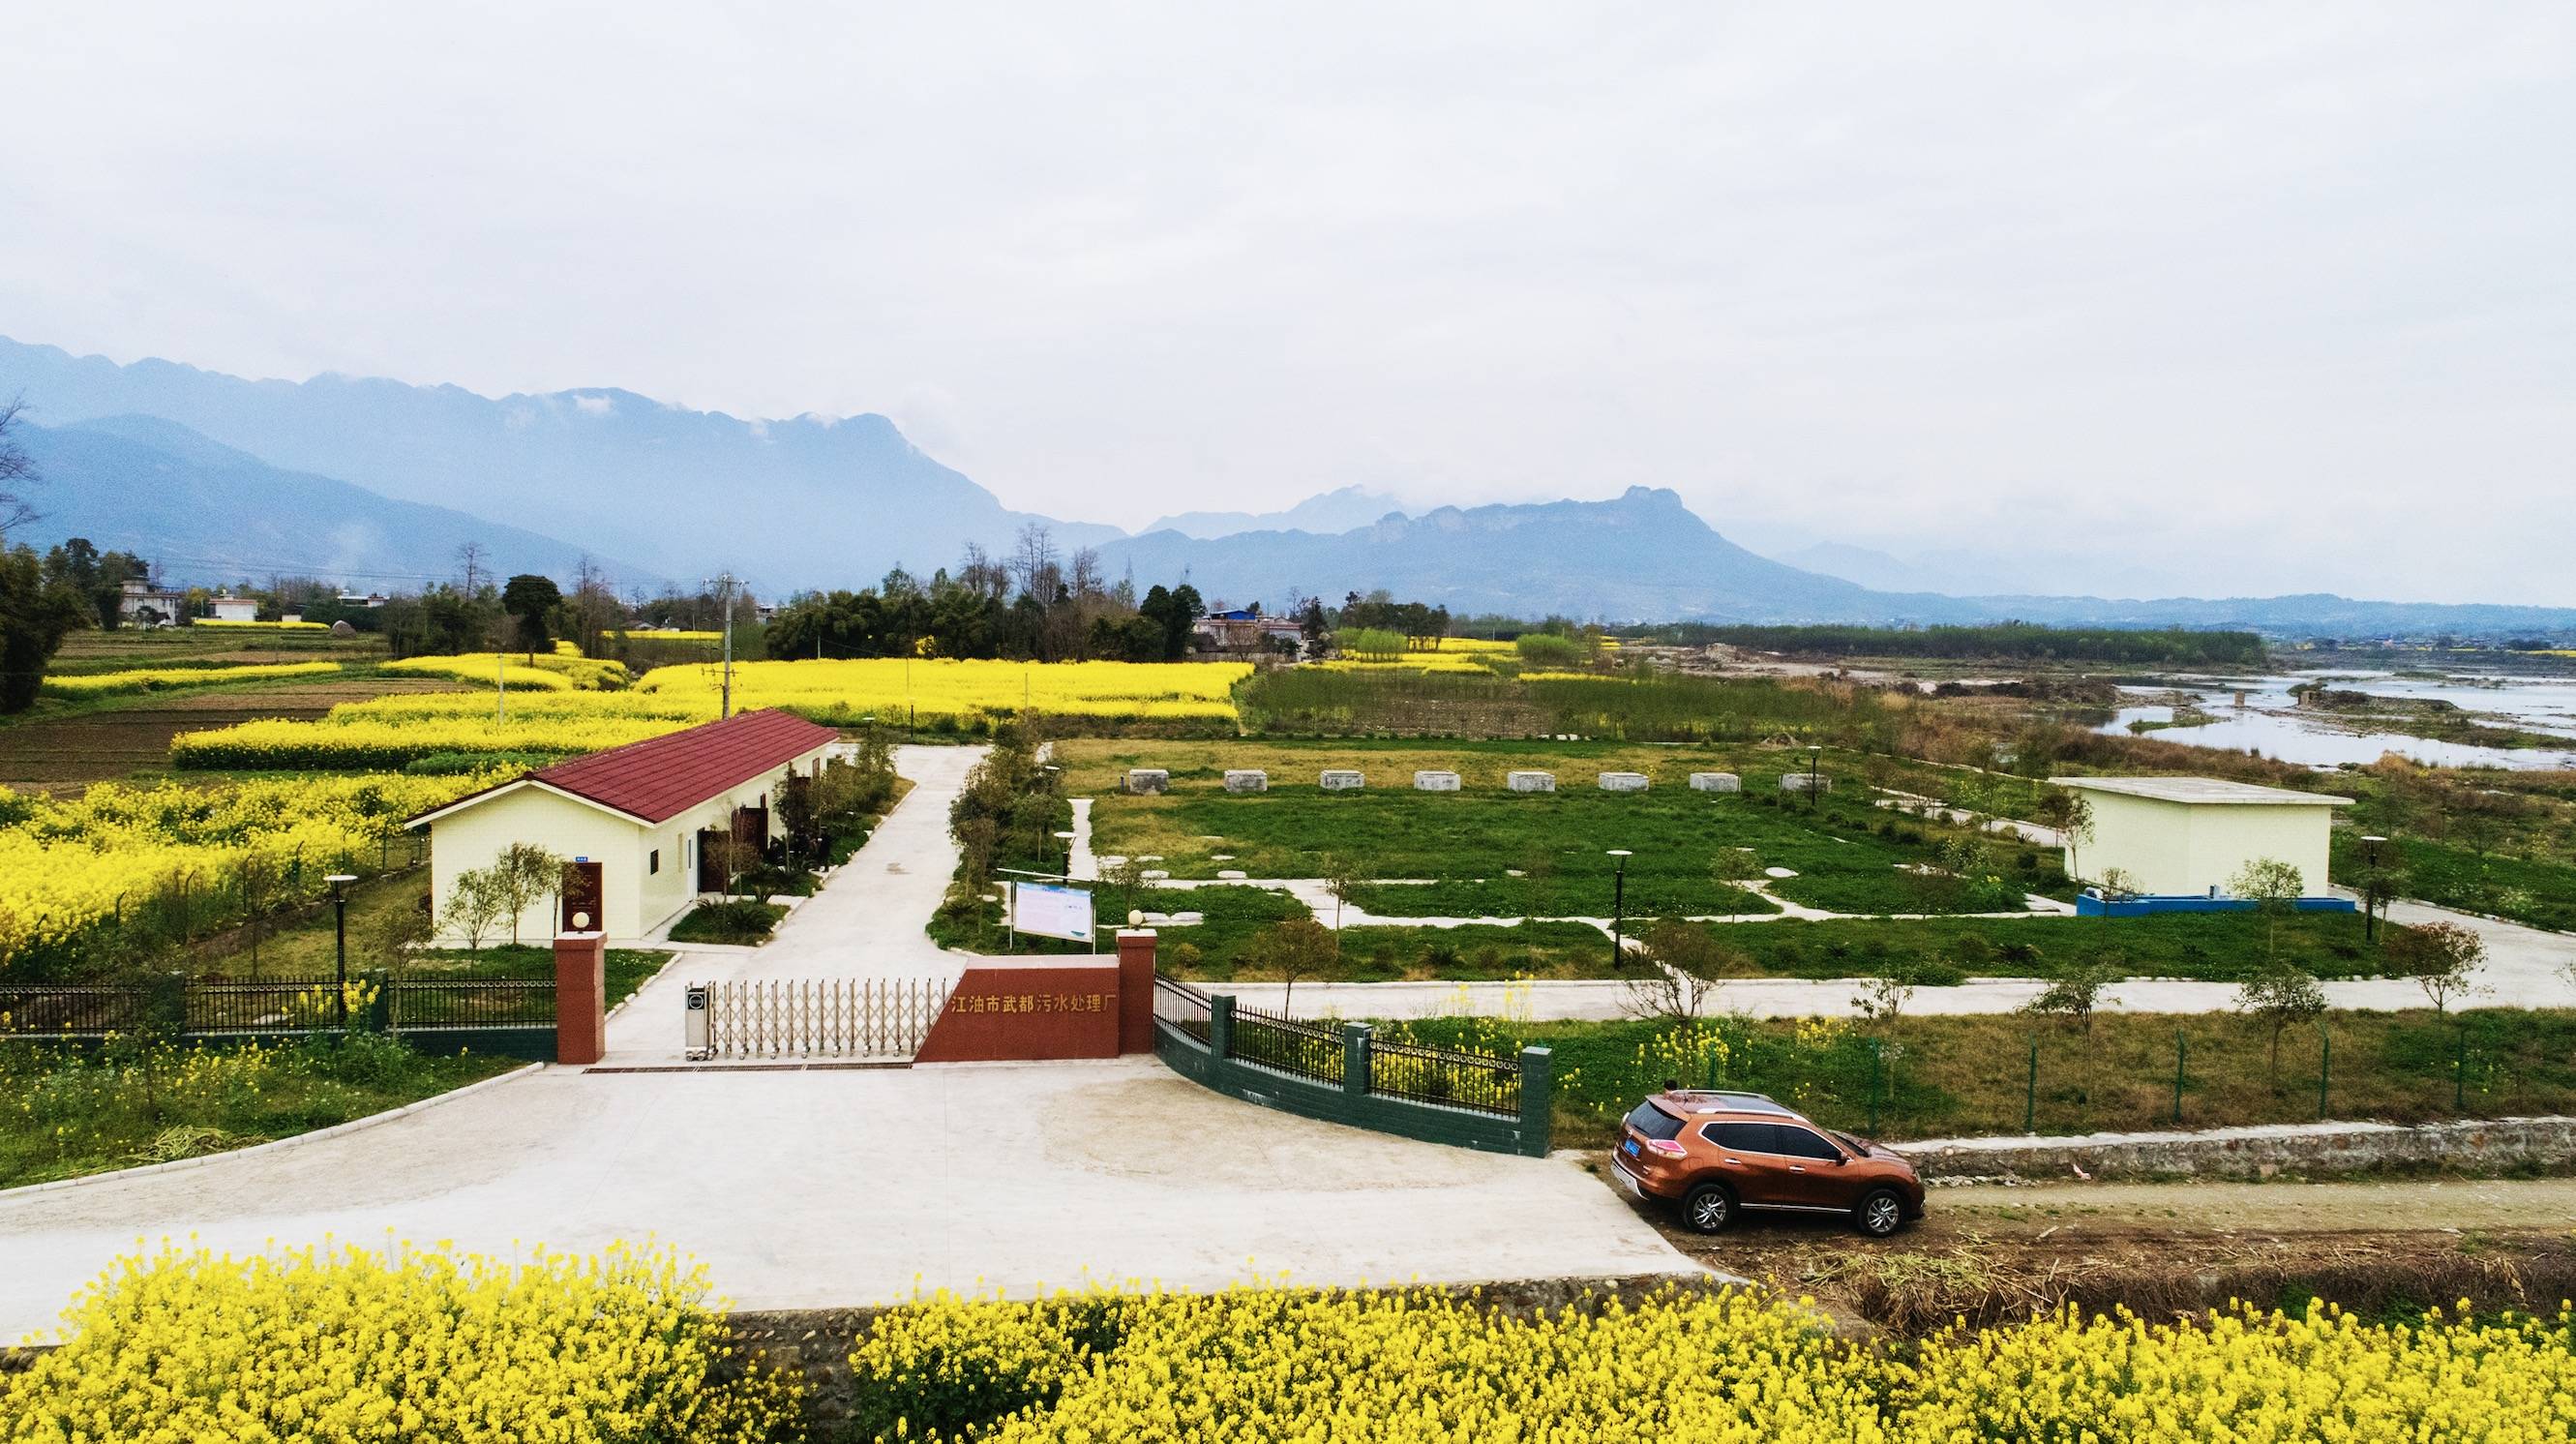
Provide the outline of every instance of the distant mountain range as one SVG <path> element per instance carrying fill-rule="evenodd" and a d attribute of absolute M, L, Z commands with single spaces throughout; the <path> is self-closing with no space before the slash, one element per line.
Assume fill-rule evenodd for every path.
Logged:
<path fill-rule="evenodd" d="M 42 515 L 14 538 L 45 546 L 78 535 L 106 550 L 126 550 L 158 561 L 171 579 L 195 583 L 257 582 L 273 575 L 314 575 L 365 590 L 406 590 L 453 574 L 454 552 L 469 540 L 486 548 L 485 569 L 499 575 L 530 572 L 568 578 L 578 570 L 583 551 L 561 541 L 443 507 L 393 500 L 344 481 L 281 469 L 163 418 L 124 415 L 55 428 L 29 427 L 22 441 L 42 481 L 27 491 Z M 596 551 L 591 560 L 630 584 L 658 590 L 666 578 Z"/>
<path fill-rule="evenodd" d="M 1163 517 L 1140 530 L 1140 535 L 1172 530 L 1195 539 L 1210 540 L 1246 532 L 1267 531 L 1301 531 L 1324 534 L 1336 534 L 1367 526 L 1388 516 L 1403 514 L 1395 498 L 1353 484 L 1314 496 L 1286 510 L 1256 514 L 1239 511 L 1194 511 Z"/>
<path fill-rule="evenodd" d="M 2365 602 L 2326 595 L 2208 600 L 1950 594 L 1999 569 L 1914 563 L 1836 543 L 1770 560 L 1730 542 L 1665 489 L 1634 486 L 1612 500 L 1442 508 L 1408 517 L 1386 496 L 1350 485 L 1273 512 L 1193 512 L 1162 519 L 1141 535 L 1019 512 L 910 444 L 884 416 L 748 421 L 605 388 L 488 398 L 457 388 L 327 375 L 305 382 L 249 381 L 155 359 L 126 364 L 0 339 L 0 394 L 27 402 L 27 444 L 47 481 L 34 494 L 46 516 L 15 539 L 50 542 L 72 534 L 158 558 L 172 580 L 220 582 L 302 571 L 362 584 L 451 575 L 459 543 L 484 543 L 493 569 L 569 576 L 583 555 L 603 563 L 621 588 L 685 584 L 730 567 L 768 597 L 808 588 L 868 586 L 897 562 L 922 572 L 953 563 L 970 542 L 1003 552 L 1024 524 L 1045 524 L 1061 548 L 1097 546 L 1111 576 L 1129 568 L 1140 583 L 1190 579 L 1206 597 L 1285 608 L 1297 597 L 1379 589 L 1468 611 L 1620 621 L 1933 623 L 2014 619 L 2071 624 L 2226 626 L 2283 635 L 2576 633 L 2576 609 Z"/>
<path fill-rule="evenodd" d="M 54 426 L 134 413 L 165 418 L 282 468 L 341 479 L 393 499 L 449 507 L 689 582 L 730 566 L 768 592 L 873 581 L 898 562 L 923 571 L 953 562 L 968 541 L 1002 546 L 1025 521 L 1045 521 L 1067 547 L 1123 535 L 1118 528 L 1015 513 L 974 482 L 920 452 L 883 416 L 755 421 L 673 407 L 621 389 L 593 389 L 487 398 L 460 388 L 328 375 L 303 382 L 251 381 L 151 358 L 128 365 L 0 339 L 0 396 L 22 395 L 36 424 Z"/>

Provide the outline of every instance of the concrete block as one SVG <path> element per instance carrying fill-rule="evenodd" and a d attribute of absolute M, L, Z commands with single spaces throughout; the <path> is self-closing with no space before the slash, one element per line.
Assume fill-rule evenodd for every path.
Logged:
<path fill-rule="evenodd" d="M 1735 793 L 1741 791 L 1741 781 L 1737 774 L 1729 772 L 1692 772 L 1689 778 L 1689 785 L 1692 790 L 1719 793 Z"/>
<path fill-rule="evenodd" d="M 1524 770 L 1515 770 L 1507 773 L 1506 783 L 1509 790 L 1518 793 L 1553 793 L 1556 789 L 1556 780 L 1554 774 L 1546 771 Z"/>
<path fill-rule="evenodd" d="M 1364 774 L 1356 770 L 1334 770 L 1323 770 L 1320 775 L 1320 788 L 1324 791 L 1345 791 L 1362 790 L 1365 785 Z"/>
<path fill-rule="evenodd" d="M 1227 792 L 1240 794 L 1267 792 L 1267 771 L 1255 769 L 1229 769 L 1224 774 L 1224 787 Z"/>
<path fill-rule="evenodd" d="M 1167 793 L 1169 789 L 1169 774 L 1167 769 L 1149 768 L 1133 768 L 1126 775 L 1127 791 L 1132 794 L 1158 794 Z"/>
<path fill-rule="evenodd" d="M 1223 869 L 1218 871 L 1216 875 L 1219 880 L 1230 881 L 1239 881 L 1246 880 L 1248 875 L 1244 870 Z"/>
<path fill-rule="evenodd" d="M 1421 770 L 1414 774 L 1414 790 L 1434 792 L 1455 792 L 1460 790 L 1460 775 L 1454 771 L 1432 770 Z"/>
<path fill-rule="evenodd" d="M 1634 772 L 1609 771 L 1598 774 L 1598 785 L 1601 790 L 1617 792 L 1642 792 L 1648 790 L 1649 780 L 1646 774 Z"/>
<path fill-rule="evenodd" d="M 1815 792 L 1830 792 L 1832 785 L 1832 777 L 1820 773 L 1812 774 L 1801 771 L 1784 774 L 1780 780 L 1780 790 L 1785 793 L 1804 793 L 1809 791 L 1811 780 Z"/>

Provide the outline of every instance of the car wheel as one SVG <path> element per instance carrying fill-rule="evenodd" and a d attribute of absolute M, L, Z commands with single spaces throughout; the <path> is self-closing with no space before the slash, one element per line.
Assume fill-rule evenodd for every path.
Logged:
<path fill-rule="evenodd" d="M 1874 1238 L 1886 1238 L 1898 1231 L 1904 1220 L 1903 1204 L 1898 1194 L 1891 1189 L 1877 1189 L 1866 1195 L 1855 1210 L 1855 1220 L 1860 1232 Z"/>
<path fill-rule="evenodd" d="M 1697 1232 L 1711 1234 L 1724 1230 L 1733 1220 L 1736 1212 L 1736 1203 L 1731 1191 L 1721 1184 L 1710 1183 L 1693 1188 L 1684 1198 L 1680 1211 L 1683 1224 Z"/>

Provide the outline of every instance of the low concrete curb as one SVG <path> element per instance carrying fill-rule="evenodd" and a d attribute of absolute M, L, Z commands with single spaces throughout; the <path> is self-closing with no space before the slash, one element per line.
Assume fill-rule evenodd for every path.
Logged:
<path fill-rule="evenodd" d="M 550 1065 L 530 1062 L 520 1068 L 406 1105 L 320 1129 L 235 1150 L 0 1190 L 0 1200 L 47 1192 L 104 1184 L 137 1176 L 179 1171 L 291 1148 L 366 1129 L 429 1109 L 528 1075 Z"/>
<path fill-rule="evenodd" d="M 2411 1125 L 2356 1121 L 2251 1126 L 2208 1130 L 1932 1140 L 1889 1145 L 1913 1161 L 1929 1184 L 2005 1180 L 2065 1181 L 2082 1173 L 2103 1180 L 2182 1176 L 2257 1180 L 2288 1172 L 2307 1176 L 2357 1173 L 2395 1166 L 2501 1169 L 2523 1166 L 2563 1167 L 2576 1163 L 2576 1117 L 2548 1116 L 2461 1120 Z"/>

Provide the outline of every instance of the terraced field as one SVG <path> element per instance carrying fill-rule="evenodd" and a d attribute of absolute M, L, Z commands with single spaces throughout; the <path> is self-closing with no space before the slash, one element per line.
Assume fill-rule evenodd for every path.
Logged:
<path fill-rule="evenodd" d="M 73 796 L 95 782 L 167 769 L 171 738 L 180 731 L 214 728 L 262 717 L 318 718 L 335 704 L 395 693 L 455 690 L 458 684 L 443 678 L 346 677 L 326 680 L 139 696 L 77 709 L 42 709 L 0 727 L 0 787 Z"/>

